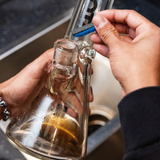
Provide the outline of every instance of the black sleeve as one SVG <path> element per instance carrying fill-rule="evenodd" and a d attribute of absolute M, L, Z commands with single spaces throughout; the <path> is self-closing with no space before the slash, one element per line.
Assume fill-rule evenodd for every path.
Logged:
<path fill-rule="evenodd" d="M 149 88 L 145 88 L 132 92 L 122 99 L 118 106 L 120 115 L 120 119 L 121 123 L 125 146 L 125 153 L 124 160 L 160 160 L 160 87 L 147 87 Z"/>

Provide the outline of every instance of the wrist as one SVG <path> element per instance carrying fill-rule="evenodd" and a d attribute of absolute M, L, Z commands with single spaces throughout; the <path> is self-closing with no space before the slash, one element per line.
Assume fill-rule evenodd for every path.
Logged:
<path fill-rule="evenodd" d="M 124 89 L 126 93 L 127 94 L 139 89 L 143 88 L 150 87 L 160 86 L 160 77 L 158 76 L 154 76 L 150 75 L 152 76 L 148 76 L 142 79 L 132 78 L 132 80 L 127 81 L 129 82 L 124 83 Z"/>
<path fill-rule="evenodd" d="M 7 108 L 7 103 L 3 100 L 1 92 L 0 93 L 0 105 L 2 112 L 2 114 L 1 114 L 3 118 L 4 121 L 7 121 L 10 117 L 10 113 Z M 2 119 L 2 118 L 1 117 L 1 119 Z"/>
<path fill-rule="evenodd" d="M 0 120 L 4 119 L 3 118 L 3 113 L 2 115 L 3 111 L 3 108 L 0 107 Z"/>
<path fill-rule="evenodd" d="M 6 98 L 7 96 L 6 97 L 4 90 L 6 89 L 4 89 L 2 84 L 0 84 L 0 120 L 3 119 L 5 121 L 9 119 L 11 114 L 10 112 L 11 108 L 10 105 L 6 104 L 8 103 Z"/>

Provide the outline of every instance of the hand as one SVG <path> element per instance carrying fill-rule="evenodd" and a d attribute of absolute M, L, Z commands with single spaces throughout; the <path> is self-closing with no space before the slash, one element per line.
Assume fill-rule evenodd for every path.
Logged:
<path fill-rule="evenodd" d="M 11 112 L 11 117 L 16 116 L 26 111 L 27 109 L 28 111 L 27 106 L 30 106 L 31 102 L 36 98 L 38 94 L 44 87 L 48 79 L 48 75 L 50 72 L 52 65 L 54 50 L 55 49 L 50 49 L 43 54 L 38 58 L 27 66 L 19 73 L 15 76 L 5 82 L 0 84 L 0 92 L 1 90 L 3 100 L 7 102 L 7 107 L 10 112 Z M 80 103 L 76 95 L 73 93 L 65 92 L 67 93 L 63 95 L 66 96 L 68 101 L 81 113 L 83 108 Z M 78 77 L 75 81 L 76 88 L 82 99 L 83 101 L 83 96 L 84 92 L 83 91 L 83 87 Z M 73 117 L 75 117 L 75 112 L 68 105 L 68 109 L 67 113 L 71 115 Z M 93 95 L 91 91 L 89 101 L 93 101 Z M 2 119 L 1 114 L 0 115 L 0 119 Z M 59 85 L 59 89 L 61 88 Z"/>
<path fill-rule="evenodd" d="M 94 49 L 105 57 L 109 58 L 112 71 L 114 76 L 120 83 L 122 87 L 123 91 L 123 96 L 131 92 L 140 88 L 152 86 L 156 86 L 160 85 L 160 28 L 155 25 L 141 15 L 134 11 L 128 10 L 108 10 L 100 12 L 94 17 L 93 22 L 96 28 L 98 34 L 94 34 L 90 37 L 94 44 Z M 119 35 L 121 34 L 128 34 L 126 35 Z"/>
<path fill-rule="evenodd" d="M 3 83 L 0 84 L 0 90 L 2 94 L 2 98 L 7 102 L 7 107 L 10 112 L 11 110 L 11 116 L 12 116 L 19 110 L 23 108 L 22 106 L 27 102 L 32 101 L 37 95 L 39 90 L 42 89 L 43 85 L 45 84 L 45 80 L 47 80 L 43 77 L 47 77 L 46 74 L 48 74 L 49 69 L 52 64 L 53 55 L 54 53 L 54 49 L 51 49 L 47 51 L 34 61 L 27 66 L 19 73 L 18 74 L 7 81 Z M 2 118 L 1 116 L 0 119 Z M 43 82 L 42 80 L 43 78 Z"/>

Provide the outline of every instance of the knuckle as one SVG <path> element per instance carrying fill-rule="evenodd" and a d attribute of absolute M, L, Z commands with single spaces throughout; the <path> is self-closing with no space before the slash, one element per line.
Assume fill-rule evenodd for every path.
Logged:
<path fill-rule="evenodd" d="M 130 13 L 135 14 L 136 14 L 138 13 L 134 10 L 130 10 Z"/>
<path fill-rule="evenodd" d="M 140 14 L 136 11 L 131 9 L 132 10 L 127 10 L 129 16 L 130 15 L 135 15 Z"/>
<path fill-rule="evenodd" d="M 32 62 L 26 66 L 25 67 L 22 71 L 25 70 L 26 73 L 27 71 L 27 73 L 31 71 L 33 62 Z"/>
<path fill-rule="evenodd" d="M 154 33 L 152 35 L 158 36 L 159 40 L 160 38 L 160 28 L 158 26 L 154 31 Z"/>
<path fill-rule="evenodd" d="M 128 17 L 132 17 L 132 18 L 136 16 L 139 16 L 140 15 L 137 11 L 133 10 L 128 10 L 128 14 L 127 19 Z"/>
<path fill-rule="evenodd" d="M 160 28 L 154 24 L 152 23 L 147 23 L 146 26 L 146 30 L 148 30 L 151 36 L 156 35 L 160 35 Z"/>
<path fill-rule="evenodd" d="M 49 60 L 52 58 L 53 58 L 54 49 L 50 49 L 46 51 L 41 55 L 46 59 Z"/>
<path fill-rule="evenodd" d="M 116 29 L 113 27 L 109 28 L 111 29 L 105 28 L 102 32 L 102 39 L 105 40 L 109 39 L 112 35 L 117 35 L 118 34 Z"/>

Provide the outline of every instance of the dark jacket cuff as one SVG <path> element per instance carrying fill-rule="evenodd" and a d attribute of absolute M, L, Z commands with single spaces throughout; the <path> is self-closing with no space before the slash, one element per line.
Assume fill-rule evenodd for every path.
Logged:
<path fill-rule="evenodd" d="M 158 143 L 156 142 L 160 140 L 160 87 L 147 87 L 149 88 L 145 88 L 132 92 L 122 99 L 118 106 L 120 115 L 120 119 L 124 138 L 126 153 L 131 151 L 136 150 L 142 147 L 148 146 L 149 144 Z"/>

